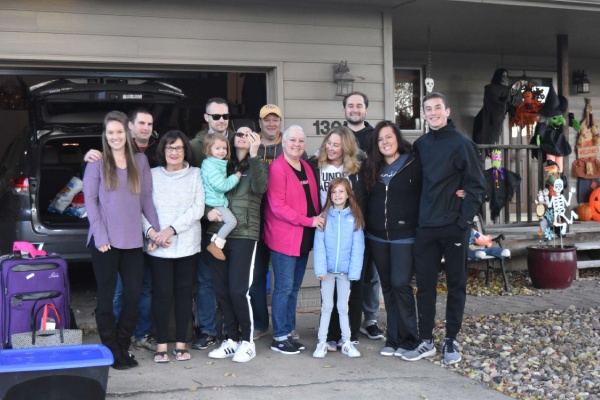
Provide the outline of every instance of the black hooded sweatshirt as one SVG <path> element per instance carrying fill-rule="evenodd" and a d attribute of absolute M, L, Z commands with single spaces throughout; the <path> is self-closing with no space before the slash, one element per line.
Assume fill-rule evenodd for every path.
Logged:
<path fill-rule="evenodd" d="M 452 120 L 449 119 L 447 125 L 438 130 L 431 130 L 416 140 L 414 144 L 414 149 L 420 156 L 423 169 L 423 188 L 420 201 L 419 218 L 419 226 L 428 228 L 445 226 L 455 223 L 464 230 L 471 224 L 483 201 L 486 186 L 482 166 L 479 160 L 479 153 L 476 144 L 457 130 Z M 458 189 L 466 190 L 466 196 L 463 200 L 455 194 Z"/>

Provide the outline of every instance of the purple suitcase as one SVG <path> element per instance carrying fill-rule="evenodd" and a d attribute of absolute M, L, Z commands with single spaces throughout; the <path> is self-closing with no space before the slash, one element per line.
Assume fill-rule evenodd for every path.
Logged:
<path fill-rule="evenodd" d="M 0 287 L 1 291 L 0 300 L 0 348 L 11 348 L 11 335 L 16 333 L 31 332 L 30 323 L 33 307 L 35 312 L 45 304 L 53 303 L 59 311 L 64 328 L 70 328 L 70 298 L 67 263 L 59 255 L 51 254 L 45 257 L 29 258 L 11 258 L 5 259 L 0 262 L 1 275 L 0 280 Z M 41 328 L 39 319 L 36 325 L 36 329 Z"/>

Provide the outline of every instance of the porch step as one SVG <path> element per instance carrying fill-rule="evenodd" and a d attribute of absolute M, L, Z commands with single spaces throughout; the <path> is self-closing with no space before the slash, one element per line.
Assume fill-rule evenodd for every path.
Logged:
<path fill-rule="evenodd" d="M 600 241 L 596 241 L 594 242 L 587 242 L 575 243 L 575 246 L 578 251 L 594 250 L 599 249 L 600 249 Z"/>
<path fill-rule="evenodd" d="M 600 267 L 600 260 L 587 260 L 583 261 L 578 261 L 577 264 L 577 268 L 580 269 L 595 268 Z"/>
<path fill-rule="evenodd" d="M 577 264 L 577 269 L 575 277 L 575 281 L 579 279 L 579 270 L 581 269 L 594 268 L 600 268 L 600 260 L 586 260 L 582 261 L 578 261 Z"/>

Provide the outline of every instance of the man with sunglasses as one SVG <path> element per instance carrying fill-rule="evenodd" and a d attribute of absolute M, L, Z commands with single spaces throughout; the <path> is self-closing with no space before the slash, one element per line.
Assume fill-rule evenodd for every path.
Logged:
<path fill-rule="evenodd" d="M 202 217 L 202 250 L 198 258 L 197 265 L 198 290 L 197 295 L 197 314 L 200 327 L 197 331 L 197 336 L 191 347 L 197 350 L 203 350 L 215 344 L 217 340 L 216 307 L 216 299 L 207 258 L 209 253 L 205 250 L 210 242 L 210 235 L 207 235 L 208 221 Z M 196 137 L 190 141 L 196 165 L 201 168 L 202 161 L 206 158 L 203 150 L 204 140 L 207 135 L 220 134 L 230 138 L 233 132 L 228 129 L 230 115 L 227 101 L 223 98 L 215 97 L 209 99 L 206 104 L 204 118 L 209 127 L 197 133 Z"/>
<path fill-rule="evenodd" d="M 228 129 L 230 115 L 227 101 L 221 98 L 216 97 L 208 100 L 206 104 L 204 118 L 208 125 L 208 127 L 197 133 L 196 137 L 190 141 L 194 155 L 194 158 L 197 166 L 201 167 L 202 161 L 207 157 L 202 151 L 204 139 L 207 134 L 212 134 L 214 133 L 221 134 L 229 138 L 229 136 L 233 132 Z"/>

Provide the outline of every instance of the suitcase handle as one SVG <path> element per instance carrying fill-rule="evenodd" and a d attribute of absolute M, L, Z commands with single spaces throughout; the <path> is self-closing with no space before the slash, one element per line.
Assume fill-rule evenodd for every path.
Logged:
<path fill-rule="evenodd" d="M 16 257 L 20 258 L 20 252 L 23 251 L 27 253 L 32 258 L 40 256 L 46 256 L 46 252 L 44 250 L 40 250 L 36 249 L 34 245 L 28 242 L 20 241 L 16 241 L 13 245 L 13 251 Z"/>

